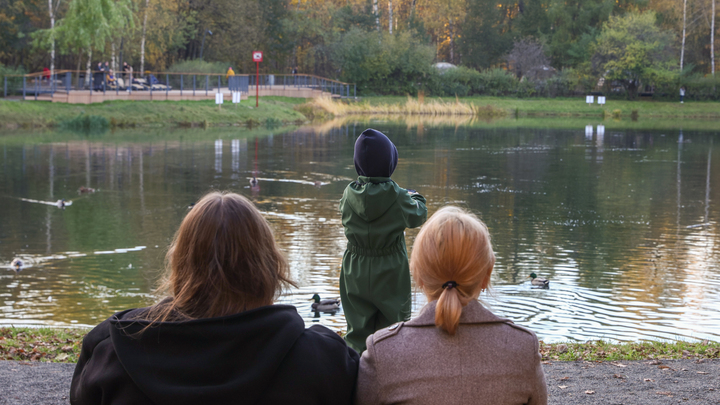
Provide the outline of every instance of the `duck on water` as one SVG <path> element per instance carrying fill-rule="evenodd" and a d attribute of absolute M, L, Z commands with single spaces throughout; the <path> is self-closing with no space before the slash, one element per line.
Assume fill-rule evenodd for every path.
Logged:
<path fill-rule="evenodd" d="M 315 302 L 311 304 L 311 308 L 315 311 L 320 312 L 333 312 L 338 310 L 340 305 L 340 298 L 331 299 L 327 299 L 321 300 L 320 294 L 314 294 L 312 298 Z"/>
<path fill-rule="evenodd" d="M 527 277 L 532 279 L 531 282 L 532 286 L 543 288 L 549 288 L 549 280 L 544 278 L 542 278 L 538 277 L 534 272 Z"/>

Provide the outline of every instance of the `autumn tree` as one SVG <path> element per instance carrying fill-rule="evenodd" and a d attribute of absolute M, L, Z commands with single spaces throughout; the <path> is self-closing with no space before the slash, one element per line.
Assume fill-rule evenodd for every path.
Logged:
<path fill-rule="evenodd" d="M 521 78 L 530 70 L 537 67 L 541 67 L 549 64 L 549 58 L 546 56 L 543 44 L 533 37 L 527 37 L 514 42 L 512 51 L 505 57 L 515 72 L 518 78 Z"/>
<path fill-rule="evenodd" d="M 592 67 L 597 74 L 603 75 L 607 80 L 616 81 L 622 84 L 630 98 L 636 98 L 640 83 L 665 82 L 672 80 L 676 66 L 675 52 L 673 48 L 674 36 L 671 32 L 661 30 L 656 24 L 656 15 L 652 12 L 639 13 L 635 11 L 621 16 L 612 17 L 605 24 L 594 45 L 594 53 L 592 57 Z"/>

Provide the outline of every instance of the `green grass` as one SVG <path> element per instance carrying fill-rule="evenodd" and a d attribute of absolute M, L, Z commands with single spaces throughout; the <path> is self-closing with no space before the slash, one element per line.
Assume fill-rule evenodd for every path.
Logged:
<path fill-rule="evenodd" d="M 543 361 L 629 361 L 648 360 L 720 358 L 720 342 L 713 342 L 706 340 L 693 342 L 683 341 L 661 342 L 651 341 L 620 343 L 613 343 L 606 341 L 571 342 L 548 344 L 540 341 L 540 351 Z M 82 344 L 82 340 L 88 329 L 67 329 L 12 327 L 0 327 L 0 360 L 36 361 L 73 363 L 77 361 Z"/>
<path fill-rule="evenodd" d="M 564 343 L 546 344 L 541 341 L 540 352 L 543 360 L 572 361 L 622 361 L 655 360 L 690 358 L 694 359 L 707 358 L 720 358 L 720 343 L 706 340 L 701 342 L 691 342 L 683 341 L 663 342 L 649 341 L 625 343 L 612 343 L 605 341 L 591 341 L 583 343 L 568 342 Z"/>
<path fill-rule="evenodd" d="M 79 356 L 83 338 L 87 331 L 83 329 L 66 329 L 11 327 L 0 327 L 0 359 L 5 360 L 55 362 L 76 363 Z"/>
<path fill-rule="evenodd" d="M 71 104 L 36 101 L 14 101 L 0 100 L 0 122 L 7 127 L 54 127 L 77 118 L 82 115 L 106 118 L 112 127 L 157 126 L 161 127 L 176 126 L 188 127 L 197 126 L 201 127 L 238 125 L 245 126 L 257 126 L 270 120 L 274 122 L 289 123 L 305 122 L 307 118 L 293 108 L 307 100 L 282 97 L 261 97 L 260 104 L 256 109 L 254 100 L 243 100 L 238 106 L 225 102 L 219 110 L 213 100 L 195 101 L 111 101 L 93 104 Z"/>
<path fill-rule="evenodd" d="M 720 102 L 700 102 L 688 101 L 683 104 L 678 102 L 641 100 L 635 101 L 609 99 L 603 108 L 596 104 L 588 106 L 583 98 L 534 98 L 522 99 L 507 97 L 496 97 L 482 96 L 458 98 L 461 103 L 472 103 L 477 106 L 489 105 L 495 108 L 504 109 L 512 116 L 529 116 L 533 117 L 552 116 L 559 116 L 612 117 L 615 110 L 620 110 L 620 119 L 630 119 L 633 111 L 637 111 L 637 117 L 641 119 L 654 117 L 675 118 L 693 118 L 720 119 Z M 384 96 L 380 97 L 364 97 L 360 102 L 378 106 L 385 104 L 399 104 L 407 102 L 408 98 L 403 96 Z M 456 97 L 425 97 L 425 102 L 440 100 L 444 102 L 456 102 Z"/>

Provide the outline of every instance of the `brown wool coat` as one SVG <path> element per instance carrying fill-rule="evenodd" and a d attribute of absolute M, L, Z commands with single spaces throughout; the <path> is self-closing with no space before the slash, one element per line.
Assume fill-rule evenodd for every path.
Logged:
<path fill-rule="evenodd" d="M 494 315 L 477 301 L 471 301 L 463 310 L 456 334 L 452 336 L 436 327 L 434 321 L 436 300 L 427 304 L 417 318 L 380 330 L 367 338 L 367 349 L 361 356 L 355 404 L 547 404 L 547 389 L 542 368 L 537 337 L 533 332 Z"/>

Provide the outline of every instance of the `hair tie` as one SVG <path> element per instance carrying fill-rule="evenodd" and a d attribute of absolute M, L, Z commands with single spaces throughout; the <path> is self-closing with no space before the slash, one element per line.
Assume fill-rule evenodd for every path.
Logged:
<path fill-rule="evenodd" d="M 442 286 L 443 289 L 451 289 L 456 287 L 459 285 L 454 281 L 449 281 L 445 283 Z"/>

